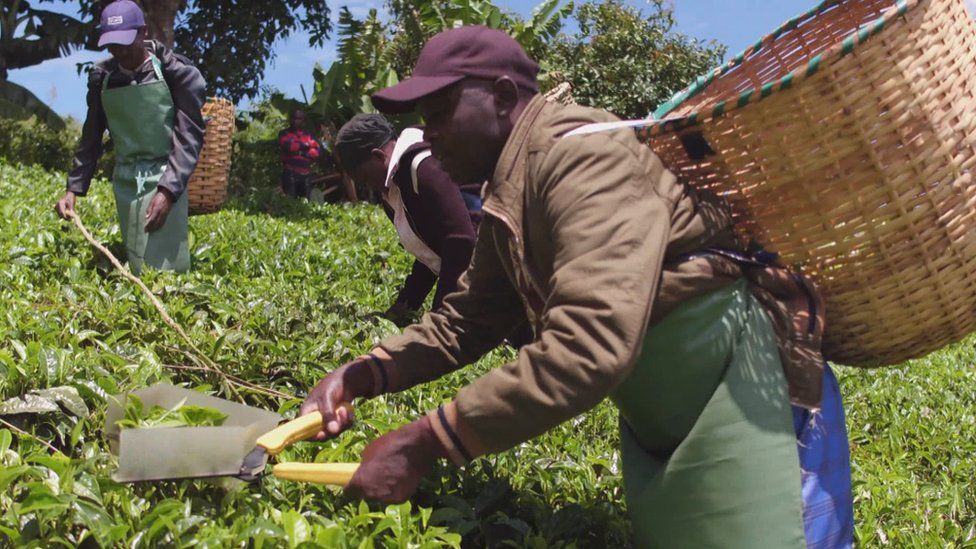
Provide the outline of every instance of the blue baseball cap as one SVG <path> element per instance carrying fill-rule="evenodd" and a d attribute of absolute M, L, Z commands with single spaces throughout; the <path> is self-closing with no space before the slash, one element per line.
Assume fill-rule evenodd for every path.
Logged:
<path fill-rule="evenodd" d="M 135 39 L 139 29 L 145 25 L 144 14 L 138 5 L 133 0 L 115 0 L 102 10 L 99 28 L 101 33 L 98 44 L 98 48 L 113 44 L 126 45 L 132 44 Z"/>

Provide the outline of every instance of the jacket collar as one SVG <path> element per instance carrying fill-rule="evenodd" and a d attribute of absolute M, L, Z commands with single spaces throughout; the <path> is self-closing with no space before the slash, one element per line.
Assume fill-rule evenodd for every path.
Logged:
<path fill-rule="evenodd" d="M 391 185 L 394 175 L 399 168 L 400 160 L 407 151 L 416 145 L 422 143 L 424 135 L 422 130 L 415 128 L 408 128 L 403 130 L 398 137 L 389 161 L 385 184 L 387 188 Z"/>
<path fill-rule="evenodd" d="M 520 238 L 520 230 L 525 183 L 524 178 L 524 167 L 528 156 L 529 140 L 532 130 L 548 102 L 540 93 L 531 100 L 516 123 L 502 151 L 491 179 L 486 186 L 484 208 L 487 212 L 502 218 L 513 232 Z"/>

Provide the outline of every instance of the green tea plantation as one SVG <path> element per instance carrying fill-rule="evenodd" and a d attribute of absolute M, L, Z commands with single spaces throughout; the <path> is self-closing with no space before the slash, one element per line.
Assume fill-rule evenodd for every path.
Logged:
<path fill-rule="evenodd" d="M 631 545 L 617 454 L 616 413 L 607 402 L 535 441 L 460 469 L 442 463 L 410 503 L 387 507 L 351 500 L 334 489 L 266 477 L 258 483 L 207 480 L 119 484 L 110 479 L 117 464 L 103 435 L 105 409 L 111 395 L 164 381 L 293 416 L 306 390 L 326 373 L 398 329 L 375 314 L 389 306 L 410 264 L 386 218 L 377 207 L 318 205 L 287 200 L 268 188 L 233 197 L 220 213 L 190 218 L 193 270 L 189 274 L 149 273 L 143 279 L 201 350 L 229 376 L 294 396 L 285 400 L 249 390 L 193 367 L 186 344 L 166 325 L 146 298 L 85 241 L 74 225 L 60 221 L 51 208 L 64 186 L 64 174 L 0 164 L 0 503 L 0 546 L 57 547 L 608 547 Z M 861 547 L 976 547 L 976 355 L 973 339 L 896 368 L 871 371 L 838 368 L 846 404 L 851 440 L 858 542 Z M 459 386 L 514 355 L 503 347 L 469 368 L 432 384 L 359 404 L 356 427 L 329 443 L 297 443 L 280 457 L 286 461 L 356 461 L 365 443 L 450 399 Z M 109 183 L 96 180 L 89 196 L 79 200 L 78 212 L 96 238 L 117 250 L 121 242 Z"/>

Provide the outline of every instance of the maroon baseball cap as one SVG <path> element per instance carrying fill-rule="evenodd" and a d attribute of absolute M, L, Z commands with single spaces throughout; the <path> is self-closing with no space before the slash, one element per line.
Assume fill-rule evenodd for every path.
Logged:
<path fill-rule="evenodd" d="M 530 58 L 515 39 L 502 31 L 479 25 L 475 26 L 464 26 L 441 32 L 430 39 L 421 51 L 411 77 L 394 86 L 382 90 L 372 95 L 372 103 L 380 112 L 392 114 L 411 112 L 418 100 L 458 82 L 466 77 L 473 77 L 491 79 L 507 76 L 522 88 L 537 91 L 538 64 Z"/>

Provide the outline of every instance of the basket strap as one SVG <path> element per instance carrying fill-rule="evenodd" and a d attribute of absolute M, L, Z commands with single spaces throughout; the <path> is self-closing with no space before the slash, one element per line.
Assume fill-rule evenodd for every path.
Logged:
<path fill-rule="evenodd" d="M 706 255 L 711 254 L 720 256 L 735 262 L 743 269 L 754 268 L 764 269 L 768 268 L 785 269 L 775 264 L 778 258 L 778 254 L 761 249 L 748 255 L 729 249 L 713 247 L 706 247 L 700 251 L 688 253 L 678 257 L 676 262 L 682 262 Z M 808 334 L 815 333 L 818 311 L 817 300 L 811 287 L 805 278 L 792 270 L 786 269 L 794 283 L 807 297 L 809 319 L 807 329 Z"/>
<path fill-rule="evenodd" d="M 623 128 L 637 128 L 654 124 L 656 121 L 652 119 L 640 119 L 636 120 L 618 121 L 612 122 L 592 123 L 581 126 L 564 134 L 562 138 L 615 130 Z"/>
<path fill-rule="evenodd" d="M 631 128 L 635 130 L 639 140 L 642 135 L 641 128 L 647 128 L 652 131 L 661 121 L 653 119 L 639 119 L 632 120 L 586 124 L 568 132 L 562 136 L 563 138 L 617 130 L 625 128 Z M 700 131 L 691 133 L 682 134 L 679 138 L 691 160 L 700 161 L 707 157 L 716 153 Z"/>

